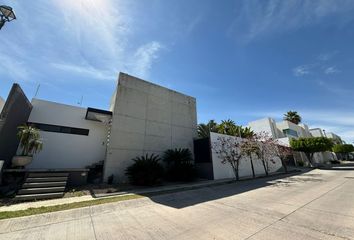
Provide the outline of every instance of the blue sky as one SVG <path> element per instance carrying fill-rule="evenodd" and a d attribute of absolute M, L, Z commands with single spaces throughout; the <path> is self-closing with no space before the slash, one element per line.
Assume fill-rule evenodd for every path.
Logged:
<path fill-rule="evenodd" d="M 83 106 L 107 109 L 111 95 L 114 90 L 118 73 L 122 71 L 187 94 L 197 98 L 198 122 L 204 122 L 210 119 L 218 120 L 231 118 L 239 124 L 245 124 L 252 120 L 269 116 L 279 120 L 287 110 L 297 110 L 310 127 L 321 127 L 339 134 L 349 142 L 354 141 L 354 1 L 336 0 L 301 1 L 287 0 L 249 0 L 245 1 L 183 0 L 174 1 L 154 0 L 147 1 L 117 0 L 38 0 L 34 1 L 0 0 L 0 4 L 13 6 L 18 19 L 5 25 L 1 31 L 0 58 L 0 95 L 5 98 L 13 82 L 19 82 L 30 99 L 33 95 L 40 83 L 39 98 L 75 105 L 83 98 Z"/>

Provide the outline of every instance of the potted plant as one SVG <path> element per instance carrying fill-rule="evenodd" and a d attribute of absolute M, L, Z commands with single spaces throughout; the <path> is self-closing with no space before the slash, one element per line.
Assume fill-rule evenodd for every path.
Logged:
<path fill-rule="evenodd" d="M 21 155 L 17 155 L 12 158 L 12 166 L 17 167 L 23 167 L 27 165 L 31 162 L 33 158 L 33 154 L 37 153 L 42 150 L 43 143 L 42 142 L 40 138 L 39 130 L 38 129 L 31 126 L 23 125 L 18 127 L 18 133 L 17 135 L 20 140 Z"/>

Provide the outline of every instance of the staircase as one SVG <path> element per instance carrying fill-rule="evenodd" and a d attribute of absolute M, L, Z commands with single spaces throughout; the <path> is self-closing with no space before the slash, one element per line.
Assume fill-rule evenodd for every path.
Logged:
<path fill-rule="evenodd" d="M 15 200 L 23 201 L 34 200 L 48 199 L 55 198 L 59 198 L 63 197 L 67 182 L 69 173 L 47 172 L 32 172 L 34 173 L 29 173 L 22 186 L 15 197 Z"/>

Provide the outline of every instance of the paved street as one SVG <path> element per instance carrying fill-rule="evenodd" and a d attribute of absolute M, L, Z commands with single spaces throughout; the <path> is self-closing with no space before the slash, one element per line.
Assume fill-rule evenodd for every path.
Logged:
<path fill-rule="evenodd" d="M 195 190 L 157 196 L 152 198 L 145 198 L 85 208 L 28 217 L 0 221 L 0 239 L 10 240 L 17 239 L 148 239 L 273 239 L 354 239 L 354 168 L 352 169 L 324 170 L 316 170 L 284 178 L 262 179 Z"/>

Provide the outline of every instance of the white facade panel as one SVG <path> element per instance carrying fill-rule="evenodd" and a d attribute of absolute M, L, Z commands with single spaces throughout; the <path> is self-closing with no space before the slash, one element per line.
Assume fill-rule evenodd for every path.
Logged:
<path fill-rule="evenodd" d="M 43 168 L 47 169 L 60 168 L 84 168 L 89 165 L 96 163 L 105 159 L 106 149 L 106 144 L 108 127 L 103 123 L 94 121 L 86 120 L 85 117 L 87 109 L 79 107 L 66 105 L 37 99 L 33 99 L 32 102 L 33 108 L 28 121 L 33 123 L 37 123 L 64 126 L 67 127 L 87 129 L 89 130 L 89 136 L 45 131 L 40 131 L 40 134 L 43 141 L 43 150 L 34 156 L 32 163 L 27 168 Z"/>

